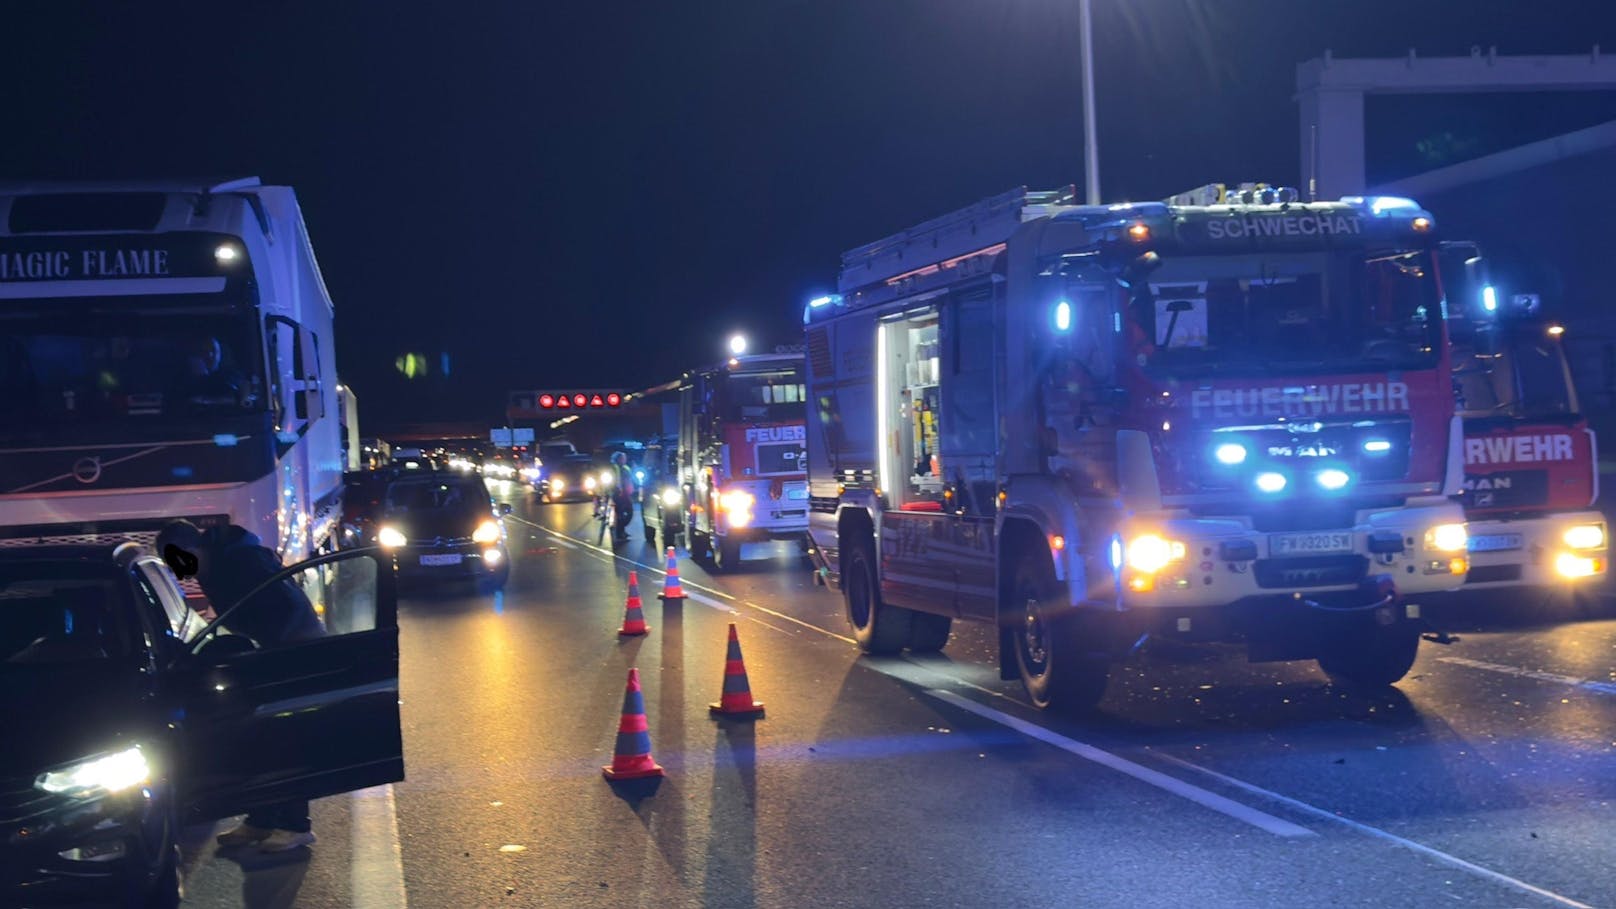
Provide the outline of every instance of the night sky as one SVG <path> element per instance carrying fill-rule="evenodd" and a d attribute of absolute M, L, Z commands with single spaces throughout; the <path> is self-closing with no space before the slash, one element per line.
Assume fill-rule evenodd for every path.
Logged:
<path fill-rule="evenodd" d="M 471 3 L 150 4 L 9 3 L 0 15 L 0 177 L 92 178 L 251 174 L 296 187 L 338 315 L 338 361 L 368 420 L 499 418 L 506 389 L 558 385 L 642 387 L 719 356 L 725 335 L 744 328 L 762 345 L 799 342 L 803 300 L 833 285 L 840 251 L 1018 184 L 1041 188 L 1082 181 L 1077 0 L 866 0 L 597 3 L 509 0 Z M 1454 55 L 1496 43 L 1501 54 L 1616 52 L 1616 3 L 1502 0 L 1094 0 L 1102 182 L 1108 199 L 1157 198 L 1207 181 L 1298 181 L 1294 65 L 1332 47 L 1338 56 Z M 394 365 L 408 351 L 449 355 L 451 374 L 406 381 Z"/>

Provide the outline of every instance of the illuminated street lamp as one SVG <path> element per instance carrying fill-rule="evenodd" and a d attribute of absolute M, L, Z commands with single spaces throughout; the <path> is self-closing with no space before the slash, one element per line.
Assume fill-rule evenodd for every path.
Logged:
<path fill-rule="evenodd" d="M 747 348 L 747 339 L 743 334 L 737 333 L 730 337 L 729 342 L 729 349 L 732 355 L 737 356 L 744 354 Z"/>

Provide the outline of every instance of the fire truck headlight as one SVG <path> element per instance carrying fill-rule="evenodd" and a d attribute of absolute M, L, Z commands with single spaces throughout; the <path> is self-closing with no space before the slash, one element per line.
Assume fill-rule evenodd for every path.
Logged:
<path fill-rule="evenodd" d="M 1214 456 L 1219 463 L 1230 466 L 1239 465 L 1245 461 L 1248 453 L 1245 446 L 1237 443 L 1224 443 L 1217 446 L 1214 450 Z"/>
<path fill-rule="evenodd" d="M 1567 546 L 1573 549 L 1583 550 L 1598 549 L 1604 547 L 1606 542 L 1604 524 L 1585 524 L 1570 527 L 1564 532 L 1562 539 Z"/>
<path fill-rule="evenodd" d="M 1287 479 L 1283 474 L 1275 472 L 1265 472 L 1257 475 L 1255 483 L 1259 490 L 1266 493 L 1277 493 L 1285 489 L 1288 483 Z"/>
<path fill-rule="evenodd" d="M 1130 539 L 1125 548 L 1125 560 L 1129 568 L 1142 574 L 1154 574 L 1176 561 L 1182 561 L 1186 553 L 1186 545 L 1179 541 L 1166 539 L 1156 534 L 1144 534 Z"/>
<path fill-rule="evenodd" d="M 1557 573 L 1566 579 L 1583 578 L 1601 574 L 1605 571 L 1606 565 L 1605 558 L 1584 556 L 1571 553 L 1560 553 L 1556 559 L 1555 565 Z"/>
<path fill-rule="evenodd" d="M 660 497 L 664 506 L 671 507 L 677 507 L 681 499 L 681 495 L 679 490 L 671 487 L 663 490 Z"/>
<path fill-rule="evenodd" d="M 720 505 L 727 512 L 731 514 L 745 512 L 749 513 L 755 501 L 754 497 L 745 491 L 733 490 L 723 494 L 720 498 Z"/>
<path fill-rule="evenodd" d="M 1466 552 L 1468 544 L 1468 536 L 1466 526 L 1461 523 L 1440 524 L 1431 528 L 1425 534 L 1425 548 L 1440 552 Z"/>

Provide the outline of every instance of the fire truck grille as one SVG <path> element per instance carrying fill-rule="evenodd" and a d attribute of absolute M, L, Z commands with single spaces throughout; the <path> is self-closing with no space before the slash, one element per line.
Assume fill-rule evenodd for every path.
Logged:
<path fill-rule="evenodd" d="M 1510 565 L 1471 566 L 1466 579 L 1466 584 L 1508 581 L 1519 581 L 1523 572 L 1520 564 Z"/>
<path fill-rule="evenodd" d="M 1259 587 L 1266 589 L 1290 589 L 1332 586 L 1358 583 L 1366 577 L 1368 564 L 1365 558 L 1355 555 L 1321 556 L 1257 560 L 1254 565 L 1254 573 Z"/>

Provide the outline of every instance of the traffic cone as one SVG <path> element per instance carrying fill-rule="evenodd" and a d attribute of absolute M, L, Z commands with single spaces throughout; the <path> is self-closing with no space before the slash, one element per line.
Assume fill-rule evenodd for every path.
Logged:
<path fill-rule="evenodd" d="M 675 548 L 670 546 L 666 551 L 666 576 L 663 589 L 659 596 L 664 602 L 686 599 L 679 576 Z"/>
<path fill-rule="evenodd" d="M 650 629 L 644 619 L 637 580 L 637 572 L 631 571 L 623 624 L 618 633 L 621 636 L 634 636 L 645 635 Z"/>
<path fill-rule="evenodd" d="M 665 770 L 651 757 L 647 718 L 644 709 L 644 701 L 637 668 L 631 668 L 628 672 L 626 688 L 612 763 L 602 768 L 605 778 L 610 781 L 628 780 L 665 776 Z"/>
<path fill-rule="evenodd" d="M 764 713 L 764 703 L 753 700 L 738 638 L 736 624 L 730 623 L 721 700 L 710 705 L 710 713 L 715 716 L 749 719 L 762 717 Z"/>

